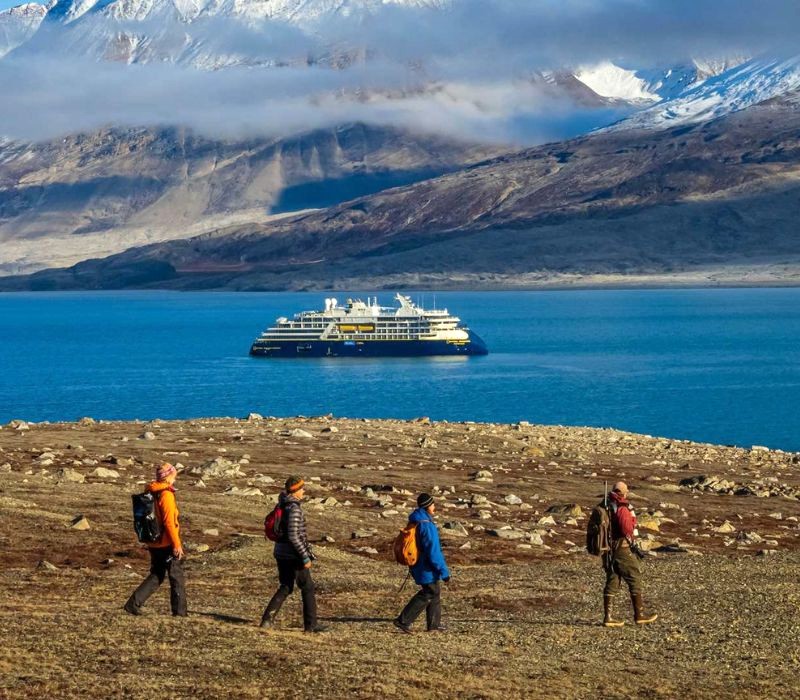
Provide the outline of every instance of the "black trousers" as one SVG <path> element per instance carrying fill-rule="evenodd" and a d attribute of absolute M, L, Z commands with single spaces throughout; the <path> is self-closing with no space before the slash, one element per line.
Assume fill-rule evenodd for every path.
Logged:
<path fill-rule="evenodd" d="M 171 547 L 150 549 L 151 564 L 150 573 L 134 592 L 128 601 L 128 605 L 137 609 L 141 608 L 147 600 L 158 588 L 163 582 L 165 577 L 168 577 L 170 585 L 170 598 L 172 614 L 178 616 L 185 616 L 187 612 L 187 604 L 185 590 L 185 580 L 182 562 L 173 556 Z"/>
<path fill-rule="evenodd" d="M 300 590 L 302 598 L 304 629 L 309 630 L 314 628 L 317 624 L 317 608 L 314 583 L 310 569 L 303 568 L 302 562 L 296 559 L 276 559 L 280 584 L 277 590 L 269 602 L 264 614 L 263 619 L 273 620 L 289 595 L 294 591 L 295 583 Z"/>
<path fill-rule="evenodd" d="M 418 592 L 411 599 L 400 614 L 399 619 L 400 623 L 406 626 L 410 626 L 424 609 L 426 613 L 427 628 L 429 631 L 439 627 L 441 620 L 441 598 L 440 581 L 429 584 L 423 584 Z"/>

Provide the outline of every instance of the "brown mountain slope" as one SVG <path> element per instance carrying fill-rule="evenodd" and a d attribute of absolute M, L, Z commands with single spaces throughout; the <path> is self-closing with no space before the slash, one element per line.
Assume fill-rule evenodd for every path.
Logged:
<path fill-rule="evenodd" d="M 271 215 L 288 211 L 327 206 L 390 187 L 432 177 L 497 154 L 503 150 L 395 129 L 352 124 L 341 128 L 320 130 L 284 139 L 211 140 L 181 129 L 112 129 L 35 144 L 0 144 L 0 274 L 29 271 L 119 252 L 132 246 L 195 235 L 223 225 L 269 221 Z"/>
<path fill-rule="evenodd" d="M 49 271 L 24 280 L 6 280 L 5 288 L 40 288 L 166 286 L 182 288 L 223 287 L 242 289 L 314 288 L 332 286 L 466 285 L 533 285 L 556 276 L 647 275 L 711 269 L 727 265 L 796 265 L 800 258 L 800 241 L 795 222 L 800 193 L 800 110 L 793 99 L 764 104 L 710 123 L 658 132 L 601 133 L 571 141 L 531 149 L 430 180 L 364 197 L 324 210 L 269 224 L 231 227 L 189 240 L 156 244 L 98 261 L 88 261 L 65 271 Z"/>

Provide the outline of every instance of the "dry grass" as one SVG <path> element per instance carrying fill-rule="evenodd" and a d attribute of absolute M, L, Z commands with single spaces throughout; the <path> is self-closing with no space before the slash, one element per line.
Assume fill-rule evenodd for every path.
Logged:
<path fill-rule="evenodd" d="M 461 698 L 530 697 L 792 697 L 798 695 L 798 554 L 796 528 L 784 531 L 777 556 L 756 558 L 754 550 L 735 550 L 710 537 L 697 555 L 663 555 L 646 561 L 646 595 L 661 618 L 656 625 L 609 630 L 599 627 L 602 575 L 596 559 L 568 552 L 563 540 L 578 537 L 580 528 L 557 527 L 548 550 L 522 550 L 479 533 L 444 540 L 454 579 L 443 595 L 448 634 L 397 635 L 390 623 L 414 588 L 397 593 L 405 571 L 388 560 L 387 542 L 404 517 L 382 518 L 367 498 L 342 490 L 348 484 L 384 483 L 416 488 L 455 484 L 458 491 L 516 492 L 528 501 L 536 491 L 550 501 L 567 495 L 588 506 L 596 494 L 598 480 L 537 472 L 554 457 L 551 453 L 492 484 L 475 484 L 466 477 L 475 464 L 520 465 L 502 446 L 503 435 L 480 434 L 462 449 L 463 462 L 442 470 L 441 456 L 400 444 L 427 428 L 415 425 L 339 422 L 340 433 L 307 445 L 291 445 L 280 433 L 289 423 L 242 424 L 220 421 L 205 425 L 164 424 L 154 445 L 134 439 L 144 428 L 128 424 L 36 427 L 26 436 L 0 430 L 0 463 L 11 462 L 12 472 L 0 474 L 0 698 L 132 697 L 260 698 L 283 694 L 295 697 L 457 697 Z M 337 542 L 315 546 L 320 558 L 315 570 L 321 616 L 332 628 L 326 635 L 303 635 L 297 593 L 282 611 L 279 629 L 264 632 L 255 625 L 277 581 L 270 550 L 258 533 L 266 506 L 262 499 L 222 496 L 225 479 L 197 489 L 186 476 L 178 486 L 186 541 L 211 544 L 211 551 L 188 557 L 189 619 L 169 617 L 166 586 L 151 599 L 148 617 L 132 618 L 120 607 L 146 571 L 146 558 L 132 540 L 128 498 L 144 468 L 138 464 L 116 483 L 59 484 L 32 465 L 45 446 L 69 454 L 66 444 L 83 444 L 83 456 L 129 455 L 148 463 L 173 450 L 190 452 L 179 460 L 193 466 L 225 444 L 229 456 L 247 452 L 253 459 L 245 471 L 279 476 L 289 469 L 320 478 L 319 493 L 353 501 L 353 506 L 307 510 L 312 539 L 330 533 Z M 641 497 L 680 501 L 689 514 L 673 533 L 687 537 L 705 516 L 736 518 L 778 530 L 765 513 L 800 514 L 796 501 L 657 493 L 641 481 Z M 594 454 L 598 462 L 622 459 L 629 475 L 642 479 L 645 468 L 630 457 Z M 70 531 L 65 523 L 79 511 L 93 523 L 90 531 Z M 496 509 L 491 524 L 529 517 L 527 513 Z M 348 534 L 359 525 L 378 529 L 374 538 L 351 541 Z M 393 456 L 375 448 L 400 429 Z M 475 522 L 472 511 L 457 510 L 441 517 Z M 372 557 L 353 551 L 364 543 L 382 550 Z M 547 449 L 564 453 L 568 432 L 561 444 L 554 437 Z M 35 568 L 41 558 L 57 564 L 57 572 Z M 207 527 L 220 530 L 217 537 L 201 535 Z M 468 539 L 473 549 L 458 549 Z"/>

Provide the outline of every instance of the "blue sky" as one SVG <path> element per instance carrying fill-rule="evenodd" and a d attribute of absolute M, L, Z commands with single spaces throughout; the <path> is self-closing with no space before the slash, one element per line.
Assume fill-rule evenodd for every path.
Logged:
<path fill-rule="evenodd" d="M 0 11 L 17 5 L 24 4 L 24 0 L 0 0 Z"/>

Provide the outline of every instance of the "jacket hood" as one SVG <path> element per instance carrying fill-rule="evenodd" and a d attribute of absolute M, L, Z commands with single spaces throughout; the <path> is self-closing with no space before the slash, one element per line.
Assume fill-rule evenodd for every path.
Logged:
<path fill-rule="evenodd" d="M 301 501 L 291 494 L 289 494 L 284 491 L 282 491 L 279 496 L 279 504 L 282 506 L 292 503 L 300 505 Z"/>
<path fill-rule="evenodd" d="M 621 505 L 628 505 L 628 501 L 627 498 L 617 493 L 618 492 L 611 491 L 609 494 L 609 499 L 614 502 Z"/>
<path fill-rule="evenodd" d="M 422 521 L 432 521 L 432 516 L 425 510 L 421 508 L 417 508 L 410 514 L 409 519 L 409 523 L 418 523 Z"/>
<path fill-rule="evenodd" d="M 159 481 L 152 481 L 146 486 L 146 491 L 152 493 L 157 493 L 166 490 L 170 490 L 174 491 L 174 488 L 169 484 L 165 482 Z"/>

